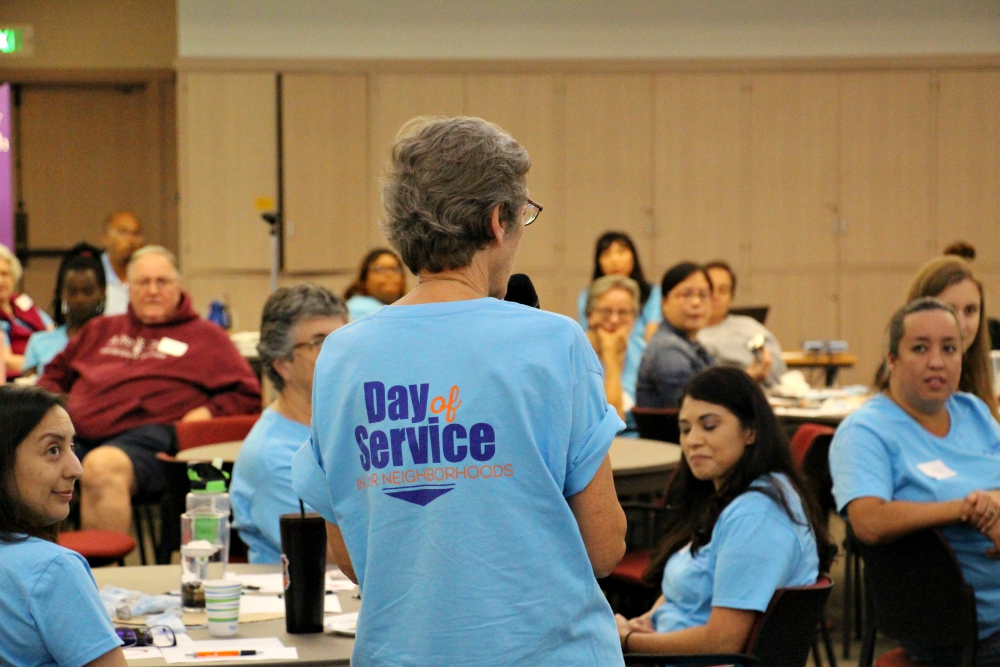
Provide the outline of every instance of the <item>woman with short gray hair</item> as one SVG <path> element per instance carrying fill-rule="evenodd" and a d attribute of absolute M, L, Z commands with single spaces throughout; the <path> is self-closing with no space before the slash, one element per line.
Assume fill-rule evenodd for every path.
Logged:
<path fill-rule="evenodd" d="M 298 498 L 292 488 L 291 460 L 295 452 L 309 436 L 313 375 L 316 359 L 327 336 L 347 322 L 347 310 L 343 301 L 324 287 L 305 284 L 277 289 L 267 301 L 263 310 L 258 354 L 265 373 L 279 393 L 277 398 L 263 413 L 246 438 L 234 467 L 230 492 L 235 527 L 248 547 L 250 563 L 279 564 L 281 551 L 279 525 L 280 515 L 299 511 Z"/>
<path fill-rule="evenodd" d="M 330 547 L 340 568 L 362 587 L 364 597 L 352 661 L 359 664 L 622 665 L 622 656 L 611 610 L 595 580 L 608 574 L 624 553 L 624 516 L 616 498 L 607 450 L 623 424 L 605 398 L 600 363 L 579 326 L 569 318 L 502 301 L 521 237 L 542 209 L 528 197 L 525 177 L 531 162 L 526 151 L 500 127 L 474 117 L 414 120 L 395 140 L 383 190 L 383 231 L 420 282 L 407 295 L 331 335 L 316 366 L 312 436 L 293 461 L 294 489 L 330 522 Z"/>

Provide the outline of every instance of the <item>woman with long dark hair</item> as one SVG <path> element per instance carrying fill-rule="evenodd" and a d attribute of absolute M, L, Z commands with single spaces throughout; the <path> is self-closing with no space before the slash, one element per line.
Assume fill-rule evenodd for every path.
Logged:
<path fill-rule="evenodd" d="M 652 285 L 646 280 L 634 242 L 626 233 L 618 231 L 610 231 L 605 233 L 598 239 L 595 248 L 592 282 L 606 275 L 621 275 L 632 279 L 640 288 L 640 310 L 634 326 L 632 337 L 639 344 L 644 344 L 654 333 L 658 324 L 662 319 L 660 290 L 658 286 Z M 588 318 L 586 312 L 589 291 L 589 287 L 582 290 L 578 298 L 578 320 L 585 331 L 588 327 Z"/>
<path fill-rule="evenodd" d="M 61 398 L 38 387 L 0 386 L 0 498 L 0 619 L 0 663 L 7 665 L 58 665 L 62 667 L 125 667 L 126 661 L 86 561 L 78 554 L 54 544 L 55 526 L 67 517 L 76 481 L 82 474 L 82 466 L 73 451 L 74 429 Z"/>
<path fill-rule="evenodd" d="M 759 385 L 740 369 L 715 366 L 693 377 L 682 394 L 679 419 L 683 457 L 667 491 L 668 525 L 646 573 L 647 581 L 662 585 L 663 595 L 648 613 L 630 620 L 617 616 L 619 632 L 624 652 L 667 653 L 734 653 L 743 649 L 756 616 L 765 610 L 776 588 L 813 584 L 830 563 L 832 551 L 821 514 L 794 467 L 786 439 Z"/>
<path fill-rule="evenodd" d="M 403 262 L 395 252 L 387 248 L 375 248 L 364 257 L 360 265 L 358 278 L 349 286 L 344 295 L 351 321 L 355 320 L 386 305 L 393 303 L 407 293 Z"/>

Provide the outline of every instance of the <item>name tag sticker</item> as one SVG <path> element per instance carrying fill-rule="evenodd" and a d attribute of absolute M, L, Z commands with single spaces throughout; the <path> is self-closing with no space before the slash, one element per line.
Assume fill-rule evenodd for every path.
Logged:
<path fill-rule="evenodd" d="M 22 310 L 29 310 L 34 304 L 33 300 L 26 294 L 21 294 L 14 302 L 17 307 Z"/>
<path fill-rule="evenodd" d="M 949 468 L 941 459 L 928 462 L 917 465 L 919 470 L 928 476 L 934 479 L 941 480 L 947 479 L 955 476 L 959 473 Z"/>
<path fill-rule="evenodd" d="M 189 348 L 189 344 L 167 337 L 163 337 L 159 342 L 157 346 L 158 351 L 170 356 L 179 357 L 183 356 Z"/>

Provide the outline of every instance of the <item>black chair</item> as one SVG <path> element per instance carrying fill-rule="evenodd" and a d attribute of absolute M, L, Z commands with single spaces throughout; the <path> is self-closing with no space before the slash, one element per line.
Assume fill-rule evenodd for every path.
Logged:
<path fill-rule="evenodd" d="M 743 653 L 736 654 L 688 655 L 654 655 L 629 653 L 625 655 L 625 665 L 684 665 L 696 666 L 729 665 L 761 665 L 765 667 L 805 667 L 814 644 L 817 628 L 833 582 L 824 576 L 817 583 L 810 586 L 779 589 L 772 598 L 767 609 L 755 622 Z"/>
<path fill-rule="evenodd" d="M 679 441 L 678 408 L 649 408 L 633 407 L 632 412 L 641 438 L 656 440 L 677 444 Z"/>
<path fill-rule="evenodd" d="M 938 530 L 921 530 L 884 545 L 868 545 L 854 538 L 865 565 L 865 586 L 869 607 L 859 663 L 859 667 L 872 667 L 875 639 L 877 631 L 903 644 L 916 644 L 956 648 L 961 651 L 961 667 L 972 667 L 975 663 L 978 629 L 974 590 L 965 581 L 961 568 L 950 545 Z M 915 665 L 901 648 L 881 656 L 876 664 L 880 667 Z"/>

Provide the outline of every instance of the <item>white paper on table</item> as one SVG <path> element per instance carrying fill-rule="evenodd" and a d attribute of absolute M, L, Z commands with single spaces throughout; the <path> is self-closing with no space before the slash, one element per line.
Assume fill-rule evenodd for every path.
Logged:
<path fill-rule="evenodd" d="M 142 660 L 147 659 L 162 658 L 161 650 L 156 647 L 145 646 L 141 647 L 130 647 L 122 649 L 126 661 L 133 660 Z"/>
<path fill-rule="evenodd" d="M 328 570 L 326 576 L 326 586 L 327 590 L 338 591 L 353 591 L 357 585 L 350 581 L 338 568 L 334 570 Z"/>
<path fill-rule="evenodd" d="M 337 615 L 329 616 L 324 619 L 324 630 L 327 632 L 343 632 L 349 634 L 356 625 L 359 612 L 353 612 Z"/>
<path fill-rule="evenodd" d="M 243 573 L 227 572 L 225 578 L 231 580 L 239 580 L 244 587 L 253 586 L 258 588 L 257 592 L 267 594 L 280 594 L 284 592 L 283 577 L 282 573 L 258 574 L 249 574 Z"/>
<path fill-rule="evenodd" d="M 272 595 L 242 595 L 240 601 L 240 614 L 265 613 L 269 614 L 285 612 L 285 603 L 284 598 Z M 342 607 L 336 594 L 330 594 L 325 596 L 324 612 L 329 614 L 342 612 Z"/>
<path fill-rule="evenodd" d="M 296 647 L 286 647 L 276 637 L 264 638 L 224 639 L 188 642 L 183 646 L 159 649 L 168 664 L 187 663 L 199 663 L 226 661 L 246 661 L 292 659 L 298 659 Z M 197 652 L 226 651 L 241 651 L 243 650 L 255 650 L 257 655 L 247 656 L 235 656 L 194 658 L 190 655 Z"/>

